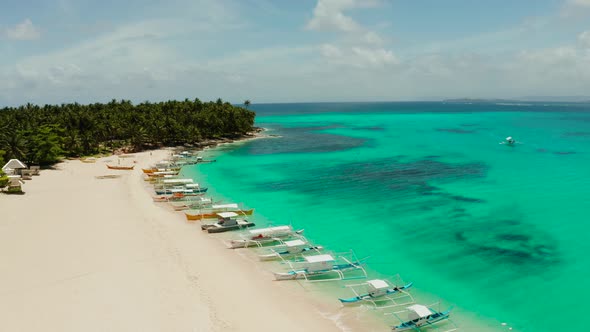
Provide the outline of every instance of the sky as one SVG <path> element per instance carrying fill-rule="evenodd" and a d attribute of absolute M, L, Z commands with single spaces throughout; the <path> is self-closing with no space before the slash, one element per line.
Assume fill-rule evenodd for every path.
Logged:
<path fill-rule="evenodd" d="M 590 96 L 590 0 L 212 0 L 102 0 L 0 0 L 0 107 L 26 103 L 103 102 L 113 99 L 129 99 L 135 102 L 193 98 L 212 100 L 219 98 L 238 104 L 249 98 L 253 103 L 282 102 L 429 100 L 447 98 L 517 98 L 525 96 Z"/>

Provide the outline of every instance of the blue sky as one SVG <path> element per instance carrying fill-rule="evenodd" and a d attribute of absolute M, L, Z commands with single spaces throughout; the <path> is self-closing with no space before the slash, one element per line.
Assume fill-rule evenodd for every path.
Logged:
<path fill-rule="evenodd" d="M 92 102 L 123 98 L 135 101 L 192 98 L 263 102 L 409 100 L 470 97 L 572 96 L 590 94 L 590 0 L 313 0 L 173 0 L 164 2 L 151 0 L 103 1 L 77 0 L 25 0 L 3 2 L 0 11 L 0 106 L 27 103 Z"/>

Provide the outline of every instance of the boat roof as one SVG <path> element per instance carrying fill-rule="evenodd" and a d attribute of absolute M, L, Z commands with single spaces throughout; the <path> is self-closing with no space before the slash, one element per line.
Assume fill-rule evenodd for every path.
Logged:
<path fill-rule="evenodd" d="M 367 283 L 375 289 L 379 289 L 388 288 L 389 286 L 386 281 L 378 279 L 373 279 L 375 280 L 369 280 Z"/>
<path fill-rule="evenodd" d="M 300 246 L 305 244 L 305 242 L 299 239 L 296 240 L 286 241 L 285 240 L 285 245 L 288 247 L 293 247 Z"/>
<path fill-rule="evenodd" d="M 21 169 L 26 168 L 26 165 L 19 160 L 17 159 L 11 159 L 1 168 L 4 170 L 10 169 L 14 170 L 17 169 Z"/>
<path fill-rule="evenodd" d="M 260 228 L 262 229 L 249 230 L 249 232 L 253 235 L 267 233 L 278 231 L 286 231 L 290 230 L 290 226 L 274 226 L 276 227 Z"/>
<path fill-rule="evenodd" d="M 217 213 L 217 215 L 223 218 L 226 218 L 235 217 L 239 215 L 234 212 L 219 212 L 221 213 Z"/>
<path fill-rule="evenodd" d="M 320 255 L 306 256 L 305 259 L 308 263 L 310 263 L 325 262 L 334 261 L 334 259 L 331 255 L 327 254 L 322 254 L 324 255 Z"/>
<path fill-rule="evenodd" d="M 191 179 L 167 179 L 163 180 L 163 183 L 168 184 L 188 184 L 193 183 L 193 180 Z"/>
<path fill-rule="evenodd" d="M 185 187 L 190 188 L 197 188 L 201 186 L 197 183 L 192 183 L 190 184 L 186 184 Z"/>
<path fill-rule="evenodd" d="M 406 308 L 416 313 L 420 318 L 428 317 L 428 316 L 432 315 L 432 311 L 426 306 L 418 304 L 413 305 Z"/>
<path fill-rule="evenodd" d="M 212 208 L 215 209 L 229 208 L 233 208 L 237 209 L 238 208 L 238 204 L 234 203 L 229 203 L 231 204 L 224 204 L 212 205 Z"/>

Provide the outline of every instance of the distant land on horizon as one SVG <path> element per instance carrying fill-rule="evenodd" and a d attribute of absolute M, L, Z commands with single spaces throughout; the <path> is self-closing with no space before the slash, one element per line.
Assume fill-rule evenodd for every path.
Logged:
<path fill-rule="evenodd" d="M 590 96 L 526 96 L 528 97 L 523 97 L 511 99 L 497 98 L 465 98 L 447 99 L 443 99 L 442 102 L 453 103 L 512 103 L 535 102 L 556 102 L 579 103 L 590 103 Z"/>

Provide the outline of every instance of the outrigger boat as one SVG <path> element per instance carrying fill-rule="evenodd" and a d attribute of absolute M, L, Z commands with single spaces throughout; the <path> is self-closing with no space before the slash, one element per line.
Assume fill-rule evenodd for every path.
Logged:
<path fill-rule="evenodd" d="M 190 221 L 199 220 L 217 217 L 217 213 L 222 212 L 233 212 L 239 215 L 252 215 L 255 209 L 245 210 L 241 210 L 235 202 L 230 204 L 225 204 L 213 205 L 208 209 L 202 209 L 185 211 L 186 218 Z"/>
<path fill-rule="evenodd" d="M 348 285 L 346 287 L 350 288 L 356 296 L 349 298 L 338 298 L 343 305 L 353 305 L 365 303 L 370 303 L 375 307 L 380 307 L 382 308 L 395 306 L 406 305 L 414 303 L 414 299 L 406 290 L 412 287 L 413 283 L 404 284 L 403 281 L 399 283 L 404 286 L 391 285 L 387 280 L 375 279 L 362 284 Z M 356 289 L 363 287 L 362 292 Z"/>
<path fill-rule="evenodd" d="M 406 321 L 399 325 L 392 327 L 392 331 L 396 332 L 403 331 L 419 331 L 421 327 L 430 326 L 449 319 L 450 314 L 452 307 L 444 311 L 440 311 L 432 309 L 432 306 L 428 306 L 419 304 L 414 304 L 414 305 L 407 307 L 408 317 Z M 449 332 L 458 330 L 457 326 L 449 320 L 452 323 L 453 327 L 443 332 Z M 405 311 L 393 313 L 396 315 Z"/>
<path fill-rule="evenodd" d="M 171 178 L 168 176 L 166 176 L 162 179 L 156 179 L 156 183 L 154 185 L 154 189 L 161 189 L 180 186 L 185 186 L 191 184 L 193 184 L 193 179 L 187 178 Z"/>
<path fill-rule="evenodd" d="M 323 249 L 323 246 L 316 246 L 311 244 L 302 238 L 282 242 L 284 243 L 273 248 L 269 248 L 271 252 L 267 254 L 262 254 L 258 256 L 261 261 L 268 261 L 272 260 L 281 259 L 291 258 L 297 255 L 314 252 L 320 254 Z"/>
<path fill-rule="evenodd" d="M 176 172 L 180 171 L 181 167 L 173 167 L 157 168 L 153 167 L 155 168 L 142 168 L 143 173 L 146 174 L 151 174 L 157 172 L 164 172 L 169 171 Z"/>
<path fill-rule="evenodd" d="M 179 173 L 179 171 L 156 171 L 151 173 L 147 173 L 145 174 L 149 177 L 147 178 L 163 178 L 167 176 L 168 175 L 178 175 Z"/>
<path fill-rule="evenodd" d="M 231 212 L 222 212 L 218 213 L 217 212 L 218 220 L 215 224 L 207 224 L 201 225 L 201 229 L 206 231 L 209 233 L 217 233 L 235 230 L 251 227 L 255 226 L 255 224 L 244 219 L 237 219 L 238 214 Z"/>
<path fill-rule="evenodd" d="M 345 278 L 344 273 L 345 271 L 360 270 L 363 274 L 362 279 L 367 276 L 366 272 L 363 267 L 366 259 L 358 260 L 352 253 L 352 260 L 347 259 L 344 257 L 339 257 L 344 261 L 341 263 L 337 263 L 333 256 L 329 254 L 321 254 L 317 255 L 304 256 L 302 262 L 285 261 L 291 268 L 286 272 L 274 272 L 275 279 L 279 281 L 286 280 L 306 279 L 308 281 L 323 281 L 340 280 L 353 279 L 351 278 Z M 332 278 L 322 278 L 331 274 L 336 274 L 336 277 Z M 317 278 L 316 280 L 310 280 L 310 278 Z"/>
<path fill-rule="evenodd" d="M 178 187 L 174 187 L 170 189 L 161 189 L 155 190 L 156 194 L 159 195 L 168 195 L 173 194 L 178 191 L 174 191 L 176 190 L 182 190 L 182 192 L 190 194 L 198 194 L 207 192 L 208 188 L 194 188 Z"/>
<path fill-rule="evenodd" d="M 294 231 L 291 226 L 274 226 L 276 227 L 271 227 L 249 230 L 244 234 L 242 235 L 242 239 L 235 239 L 230 241 L 229 247 L 233 249 L 238 248 L 246 248 L 256 246 L 260 247 L 266 244 L 274 243 L 283 239 L 299 235 L 303 233 L 303 230 Z"/>
<path fill-rule="evenodd" d="M 136 165 L 128 166 L 110 165 L 106 164 L 108 165 L 106 165 L 108 169 L 119 170 L 133 170 L 135 166 Z"/>
<path fill-rule="evenodd" d="M 174 202 L 170 202 L 171 205 L 175 211 L 180 211 L 189 209 L 210 207 L 213 203 L 212 199 L 210 198 L 198 197 L 195 199 L 178 200 Z"/>

